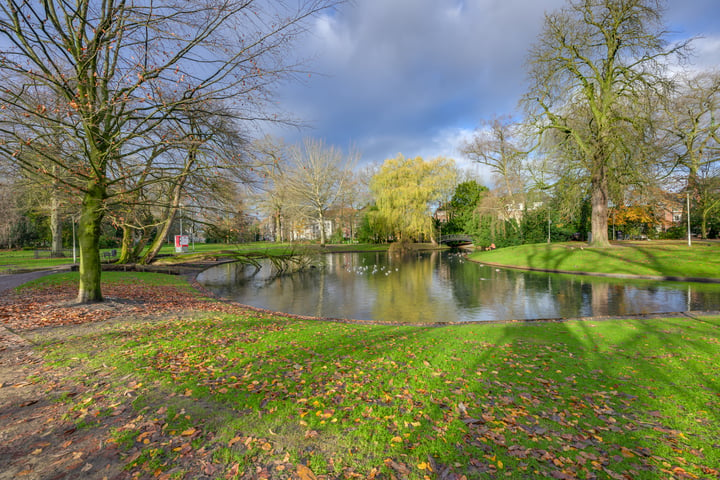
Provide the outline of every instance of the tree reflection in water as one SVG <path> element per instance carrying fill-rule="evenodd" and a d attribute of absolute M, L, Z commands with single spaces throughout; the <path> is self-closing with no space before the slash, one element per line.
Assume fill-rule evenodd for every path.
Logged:
<path fill-rule="evenodd" d="M 720 285 L 712 284 L 635 281 L 568 275 L 559 275 L 503 269 L 473 263 L 457 253 L 437 251 L 396 256 L 381 252 L 326 255 L 323 267 L 273 278 L 269 266 L 263 268 L 254 276 L 243 265 L 220 266 L 209 269 L 198 277 L 198 281 L 219 295 L 242 303 L 281 312 L 322 317 L 347 318 L 388 322 L 423 323 L 579 317 L 673 312 L 720 309 Z"/>

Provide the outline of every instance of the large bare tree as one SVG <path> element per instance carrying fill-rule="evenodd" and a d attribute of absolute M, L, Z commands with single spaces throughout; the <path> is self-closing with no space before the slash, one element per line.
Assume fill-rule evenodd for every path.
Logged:
<path fill-rule="evenodd" d="M 638 144 L 646 138 L 653 95 L 667 96 L 668 83 L 663 69 L 669 55 L 683 52 L 686 43 L 668 47 L 665 40 L 666 34 L 662 22 L 663 4 L 662 0 L 571 0 L 565 8 L 546 15 L 544 27 L 529 56 L 529 70 L 531 86 L 522 102 L 542 134 L 552 133 L 559 142 L 576 155 L 564 157 L 566 170 L 580 173 L 587 179 L 592 207 L 591 220 L 592 246 L 608 246 L 608 205 L 613 178 L 619 178 L 634 170 L 626 167 L 632 163 L 652 162 L 656 159 L 636 155 Z"/>
<path fill-rule="evenodd" d="M 323 141 L 315 139 L 305 139 L 301 144 L 292 146 L 288 152 L 288 169 L 284 171 L 280 183 L 281 187 L 286 192 L 288 204 L 293 208 L 297 214 L 317 224 L 320 232 L 320 245 L 325 245 L 327 239 L 326 224 L 328 210 L 339 203 L 342 199 L 348 184 L 352 178 L 352 169 L 357 159 L 357 152 L 346 155 L 338 148 L 334 146 L 327 146 Z"/>
<path fill-rule="evenodd" d="M 288 57 L 288 46 L 305 28 L 304 20 L 337 3 L 333 0 L 303 0 L 288 2 L 270 2 L 247 0 L 211 0 L 200 2 L 101 0 L 3 0 L 0 5 L 0 76 L 2 81 L 0 123 L 0 152 L 29 170 L 52 177 L 52 170 L 38 165 L 37 158 L 50 162 L 69 175 L 58 178 L 82 197 L 79 231 L 80 255 L 80 279 L 78 302 L 102 301 L 99 249 L 100 230 L 108 198 L 116 193 L 113 186 L 121 182 L 122 170 L 110 168 L 123 158 L 152 150 L 156 156 L 164 153 L 151 133 L 181 111 L 203 108 L 208 101 L 227 101 L 236 119 L 254 120 L 273 119 L 266 107 L 272 85 L 296 72 L 296 61 Z M 78 165 L 54 154 L 48 137 L 36 136 L 34 126 L 51 121 L 73 145 L 81 161 Z M 172 132 L 159 143 L 170 146 L 181 139 L 182 132 Z M 60 101 L 49 106 L 39 99 L 56 96 Z"/>

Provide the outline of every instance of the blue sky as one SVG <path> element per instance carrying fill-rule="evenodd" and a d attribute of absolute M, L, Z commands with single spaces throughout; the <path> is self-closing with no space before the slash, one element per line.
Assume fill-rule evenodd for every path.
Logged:
<path fill-rule="evenodd" d="M 464 163 L 457 147 L 484 119 L 515 113 L 519 99 L 526 89 L 525 59 L 543 24 L 543 14 L 566 5 L 564 0 L 355 0 L 334 13 L 318 17 L 296 51 L 298 56 L 312 59 L 308 67 L 316 73 L 304 78 L 303 84 L 288 84 L 279 89 L 277 99 L 282 108 L 308 123 L 308 127 L 300 131 L 292 129 L 274 129 L 271 133 L 292 144 L 307 136 L 324 139 L 328 143 L 346 149 L 353 146 L 361 152 L 363 162 L 381 162 L 398 154 L 431 158 L 442 155 Z M 695 68 L 718 67 L 720 63 L 720 0 L 669 0 L 665 17 L 667 27 L 674 32 L 672 40 L 703 36 L 695 42 Z"/>

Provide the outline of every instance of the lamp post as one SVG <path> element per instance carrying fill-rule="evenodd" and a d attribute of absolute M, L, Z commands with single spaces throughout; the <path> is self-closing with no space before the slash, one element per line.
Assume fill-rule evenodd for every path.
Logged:
<path fill-rule="evenodd" d="M 687 234 L 688 246 L 691 247 L 691 231 L 690 210 L 690 201 L 689 192 L 686 192 L 687 210 Z"/>
<path fill-rule="evenodd" d="M 551 242 L 551 220 L 549 214 L 548 217 L 548 234 L 547 243 L 550 244 Z"/>
<path fill-rule="evenodd" d="M 77 263 L 76 258 L 77 258 L 76 249 L 76 233 L 75 224 L 77 220 L 78 218 L 79 220 L 79 214 L 77 215 L 71 215 L 72 227 L 72 243 L 73 259 L 73 263 Z"/>

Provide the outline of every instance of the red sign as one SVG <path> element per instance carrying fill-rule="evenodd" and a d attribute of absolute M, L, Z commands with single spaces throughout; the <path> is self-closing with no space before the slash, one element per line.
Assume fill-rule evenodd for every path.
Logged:
<path fill-rule="evenodd" d="M 187 235 L 176 235 L 175 238 L 175 248 L 176 252 L 186 252 L 188 248 L 189 244 L 189 236 Z"/>

